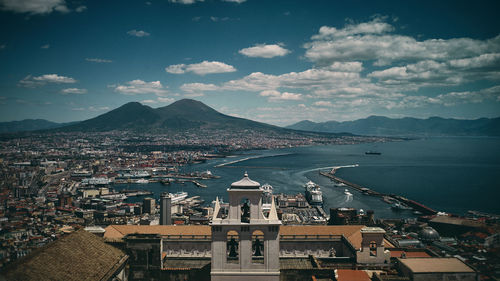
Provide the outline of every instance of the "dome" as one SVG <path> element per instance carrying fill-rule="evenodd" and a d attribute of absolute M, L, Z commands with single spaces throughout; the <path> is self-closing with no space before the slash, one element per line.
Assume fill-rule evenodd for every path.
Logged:
<path fill-rule="evenodd" d="M 440 239 L 440 235 L 439 234 L 436 230 L 431 227 L 424 227 L 419 233 L 419 237 L 422 241 L 429 242 L 435 241 Z"/>

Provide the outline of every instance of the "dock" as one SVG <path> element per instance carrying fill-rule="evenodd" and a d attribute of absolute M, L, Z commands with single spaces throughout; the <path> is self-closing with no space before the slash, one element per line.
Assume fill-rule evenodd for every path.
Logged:
<path fill-rule="evenodd" d="M 330 172 L 320 171 L 319 172 L 320 175 L 327 177 L 337 182 L 342 183 L 367 195 L 381 197 L 383 201 L 389 204 L 393 203 L 392 199 L 402 202 L 415 210 L 420 212 L 425 215 L 434 215 L 438 213 L 431 208 L 413 200 L 401 196 L 385 194 L 374 191 L 366 187 L 356 184 L 335 176 L 335 169 L 332 169 Z"/>
<path fill-rule="evenodd" d="M 319 173 L 324 176 L 329 178 L 337 182 L 342 183 L 363 193 L 368 195 L 380 197 L 384 195 L 380 193 L 370 189 L 354 183 L 352 183 L 348 181 L 338 177 L 333 174 L 334 173 L 321 171 Z"/>
<path fill-rule="evenodd" d="M 206 185 L 201 183 L 195 180 L 190 181 L 198 187 L 205 188 L 208 186 Z"/>
<path fill-rule="evenodd" d="M 148 195 L 152 195 L 153 193 L 152 191 L 140 190 L 121 190 L 120 193 L 122 193 L 126 195 L 127 197 L 142 196 Z"/>

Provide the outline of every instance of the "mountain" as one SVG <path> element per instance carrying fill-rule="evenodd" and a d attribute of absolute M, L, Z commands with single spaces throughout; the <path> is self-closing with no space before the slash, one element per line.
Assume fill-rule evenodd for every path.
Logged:
<path fill-rule="evenodd" d="M 131 102 L 111 111 L 93 118 L 68 126 L 55 129 L 58 131 L 90 131 L 94 132 L 99 131 L 126 130 L 142 132 L 158 132 L 181 131 L 191 129 L 258 129 L 275 130 L 279 131 L 285 129 L 278 127 L 241 118 L 234 117 L 222 114 L 211 108 L 201 102 L 189 99 L 183 99 L 164 107 L 154 109 L 148 106 L 135 102 Z"/>
<path fill-rule="evenodd" d="M 337 133 L 344 132 L 363 135 L 386 136 L 500 136 L 500 117 L 491 119 L 483 118 L 471 120 L 448 119 L 437 117 L 432 117 L 427 119 L 407 118 L 395 119 L 379 116 L 370 116 L 370 117 L 353 121 L 347 121 L 343 122 L 331 121 L 317 123 L 307 120 L 286 127 L 290 129 L 318 132 L 322 132 Z"/>
<path fill-rule="evenodd" d="M 57 123 L 42 119 L 24 119 L 26 120 L 18 121 L 4 122 L 0 122 L 0 133 L 12 133 L 17 132 L 32 131 L 48 129 L 62 127 L 73 123 Z"/>

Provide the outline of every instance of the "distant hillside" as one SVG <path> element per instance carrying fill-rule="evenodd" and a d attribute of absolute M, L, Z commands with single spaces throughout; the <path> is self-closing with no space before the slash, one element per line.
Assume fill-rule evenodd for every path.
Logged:
<path fill-rule="evenodd" d="M 222 114 L 211 108 L 201 102 L 189 99 L 184 99 L 175 102 L 167 106 L 155 109 L 137 102 L 131 102 L 111 111 L 91 119 L 86 120 L 74 125 L 58 128 L 57 131 L 81 131 L 86 132 L 101 131 L 124 130 L 143 132 L 157 132 L 182 131 L 192 129 L 218 129 L 231 130 L 260 129 L 278 131 L 287 130 L 282 128 L 241 118 L 234 117 Z"/>
<path fill-rule="evenodd" d="M 26 120 L 18 121 L 4 122 L 0 122 L 0 133 L 12 133 L 17 132 L 32 131 L 49 129 L 61 127 L 66 125 L 75 123 L 76 122 L 70 123 L 57 123 L 49 121 L 42 119 L 24 119 Z"/>
<path fill-rule="evenodd" d="M 394 119 L 378 116 L 370 116 L 370 117 L 353 121 L 348 121 L 342 122 L 332 121 L 317 123 L 307 120 L 286 127 L 290 129 L 318 132 L 339 133 L 344 132 L 363 135 L 388 136 L 500 136 L 500 117 L 491 119 L 483 118 L 471 120 L 446 119 L 438 117 L 433 117 L 426 119 L 408 118 Z"/>

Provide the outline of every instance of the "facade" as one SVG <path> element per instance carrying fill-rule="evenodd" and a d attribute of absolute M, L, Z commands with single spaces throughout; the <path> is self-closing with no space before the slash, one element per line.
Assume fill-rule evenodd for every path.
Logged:
<path fill-rule="evenodd" d="M 148 197 L 143 199 L 143 213 L 154 214 L 156 206 L 155 199 L 153 198 Z"/>
<path fill-rule="evenodd" d="M 172 210 L 171 203 L 171 198 L 167 192 L 165 192 L 161 194 L 160 199 L 160 225 L 171 225 L 172 221 L 171 214 L 171 208 Z"/>
<path fill-rule="evenodd" d="M 357 263 L 362 264 L 389 264 L 390 262 L 391 255 L 389 250 L 385 250 L 384 239 L 385 230 L 381 228 L 377 227 L 365 227 L 361 229 L 362 240 L 361 249 L 357 253 Z"/>
<path fill-rule="evenodd" d="M 263 190 L 258 182 L 251 181 L 246 173 L 243 179 L 233 183 L 228 190 L 229 196 L 229 209 L 228 216 L 224 219 L 219 216 L 220 208 L 217 200 L 214 211 L 214 215 L 211 226 L 212 233 L 211 254 L 211 281 L 236 280 L 273 280 L 278 281 L 280 277 L 279 248 L 279 231 L 281 223 L 277 216 L 275 204 L 273 199 L 268 219 L 264 216 L 262 208 L 262 196 Z"/>

